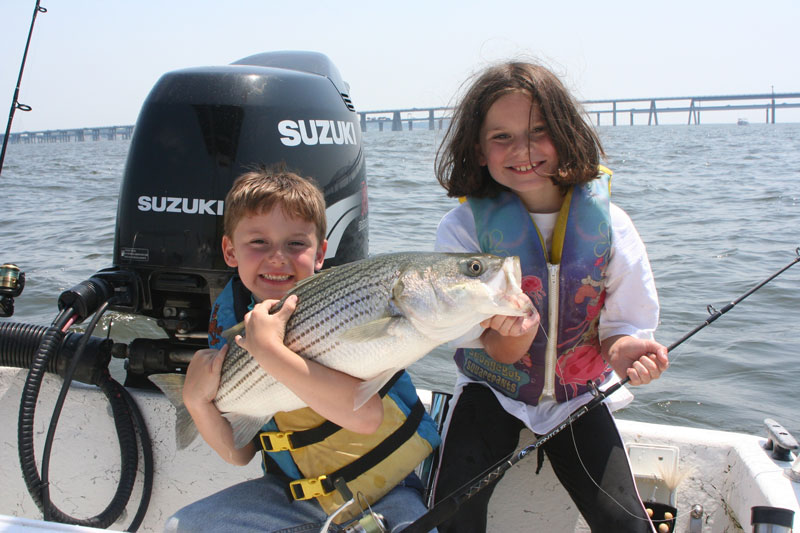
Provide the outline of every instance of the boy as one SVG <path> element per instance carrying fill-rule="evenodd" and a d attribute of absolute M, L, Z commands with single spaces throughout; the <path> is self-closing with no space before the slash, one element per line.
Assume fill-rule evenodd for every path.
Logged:
<path fill-rule="evenodd" d="M 247 465 L 258 450 L 264 450 L 266 476 L 238 484 L 181 509 L 166 524 L 167 531 L 274 531 L 318 529 L 345 500 L 336 492 L 312 499 L 287 499 L 289 481 L 305 478 L 311 481 L 340 469 L 343 456 L 350 463 L 385 440 L 408 416 L 418 397 L 406 372 L 394 383 L 383 398 L 376 394 L 357 410 L 353 410 L 355 391 L 361 380 L 299 357 L 282 343 L 285 325 L 297 305 L 296 297 L 289 298 L 279 312 L 270 316 L 269 309 L 297 283 L 321 269 L 327 245 L 324 196 L 311 182 L 290 172 L 261 170 L 239 176 L 226 197 L 222 246 L 225 262 L 238 270 L 215 302 L 209 332 L 210 349 L 197 351 L 188 368 L 183 393 L 184 402 L 204 440 L 225 460 L 236 465 Z M 228 349 L 218 333 L 244 319 L 247 333 L 239 342 L 267 372 L 287 386 L 310 407 L 287 413 L 278 413 L 263 429 L 262 437 L 237 450 L 234 445 L 231 427 L 212 402 L 219 386 L 221 365 Z M 374 511 L 383 514 L 392 528 L 410 522 L 425 512 L 414 468 L 440 442 L 434 422 L 425 414 L 411 438 L 392 445 L 385 460 L 367 470 L 348 473 L 346 481 L 352 492 L 366 495 Z M 291 430 L 297 433 L 323 425 L 327 420 L 342 428 L 318 441 L 292 451 L 272 451 L 270 432 Z M 355 503 L 336 517 L 352 518 L 361 511 Z"/>

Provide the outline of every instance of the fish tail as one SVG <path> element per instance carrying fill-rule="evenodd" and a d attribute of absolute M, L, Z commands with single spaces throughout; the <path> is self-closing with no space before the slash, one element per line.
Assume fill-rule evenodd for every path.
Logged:
<path fill-rule="evenodd" d="M 181 450 L 185 448 L 197 437 L 198 433 L 197 429 L 190 415 L 183 402 L 182 393 L 185 380 L 185 375 L 181 374 L 156 374 L 148 376 L 149 380 L 159 387 L 176 410 L 176 437 L 177 449 Z"/>

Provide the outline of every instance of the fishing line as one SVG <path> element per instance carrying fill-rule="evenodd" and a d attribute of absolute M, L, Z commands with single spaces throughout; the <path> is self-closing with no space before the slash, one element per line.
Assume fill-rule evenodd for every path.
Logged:
<path fill-rule="evenodd" d="M 621 502 L 616 499 L 610 494 L 602 488 L 602 487 L 594 478 L 589 471 L 582 459 L 574 432 L 573 424 L 571 422 L 569 426 L 573 449 L 580 465 L 587 477 L 596 488 L 609 499 L 627 515 L 636 520 L 656 522 L 656 520 L 642 518 L 632 512 Z M 566 402 L 568 406 L 570 402 L 569 396 L 566 396 Z M 619 431 L 614 423 L 615 430 L 619 436 Z M 562 385 L 566 393 L 567 387 Z M 643 499 L 639 499 L 644 503 Z"/>
<path fill-rule="evenodd" d="M 441 500 L 405 530 L 409 533 L 424 533 L 437 526 L 456 513 L 459 507 L 478 492 L 501 477 L 505 472 L 567 427 L 571 427 L 572 423 L 600 404 L 608 397 L 630 381 L 627 376 L 603 391 L 599 390 L 592 380 L 586 383 L 591 389 L 593 398 L 573 412 L 549 432 L 539 437 L 535 441 L 518 452 L 513 453 L 480 474 Z M 795 258 L 786 265 L 737 298 L 718 310 L 711 305 L 707 305 L 708 318 L 669 346 L 667 352 L 671 352 L 701 330 L 715 321 L 749 296 L 800 261 L 800 246 L 795 251 Z"/>
<path fill-rule="evenodd" d="M 719 310 L 709 303 L 706 309 L 709 314 L 709 318 L 668 347 L 668 354 L 680 345 L 689 339 L 695 334 L 716 320 L 740 302 L 752 294 L 799 261 L 800 261 L 800 246 L 794 250 L 797 257 L 787 265 L 770 276 L 735 300 L 729 303 Z M 590 481 L 594 484 L 597 489 L 605 495 L 624 512 L 633 518 L 639 520 L 645 520 L 629 511 L 625 506 L 601 487 L 588 470 L 588 469 L 581 458 L 571 421 L 569 427 L 573 445 L 576 455 L 581 466 Z M 630 381 L 630 378 L 626 376 L 614 389 L 614 391 L 605 393 L 603 400 L 623 385 Z M 566 404 L 570 402 L 569 396 L 567 396 Z M 562 384 L 566 393 L 567 387 Z M 674 363 L 677 357 L 670 362 Z M 654 523 L 658 520 L 650 520 Z"/>

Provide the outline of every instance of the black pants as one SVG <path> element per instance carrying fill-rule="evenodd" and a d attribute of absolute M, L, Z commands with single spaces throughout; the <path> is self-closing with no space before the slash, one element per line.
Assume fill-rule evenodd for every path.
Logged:
<path fill-rule="evenodd" d="M 605 406 L 598 406 L 552 438 L 542 446 L 559 480 L 568 492 L 593 532 L 633 533 L 654 531 L 638 495 L 623 444 L 611 414 Z M 511 454 L 516 449 L 523 423 L 503 409 L 490 389 L 480 384 L 468 384 L 455 404 L 443 447 L 441 464 L 436 485 L 435 502 L 445 498 L 472 479 Z M 438 527 L 440 533 L 486 532 L 488 503 L 495 486 L 495 482 L 465 502 L 454 517 Z"/>

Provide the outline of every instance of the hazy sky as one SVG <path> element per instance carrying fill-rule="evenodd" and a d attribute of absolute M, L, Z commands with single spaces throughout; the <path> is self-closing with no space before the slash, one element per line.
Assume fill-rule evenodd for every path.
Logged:
<path fill-rule="evenodd" d="M 161 74 L 184 67 L 225 64 L 258 52 L 293 49 L 321 51 L 330 57 L 350 84 L 352 98 L 358 110 L 449 105 L 462 82 L 477 69 L 497 60 L 520 57 L 539 59 L 560 75 L 579 99 L 760 93 L 800 91 L 799 31 L 800 1 L 759 1 L 557 1 L 449 2 L 433 0 L 327 2 L 248 0 L 128 0 L 42 0 L 49 12 L 37 16 L 19 100 L 33 107 L 32 113 L 16 112 L 12 131 L 134 124 L 145 97 Z M 0 0 L 0 120 L 4 131 L 35 2 L 31 0 Z M 778 112 L 777 121 L 800 121 L 800 110 Z M 764 111 L 738 113 L 763 122 Z M 702 122 L 726 121 L 707 112 Z M 686 115 L 674 119 L 685 124 Z"/>

